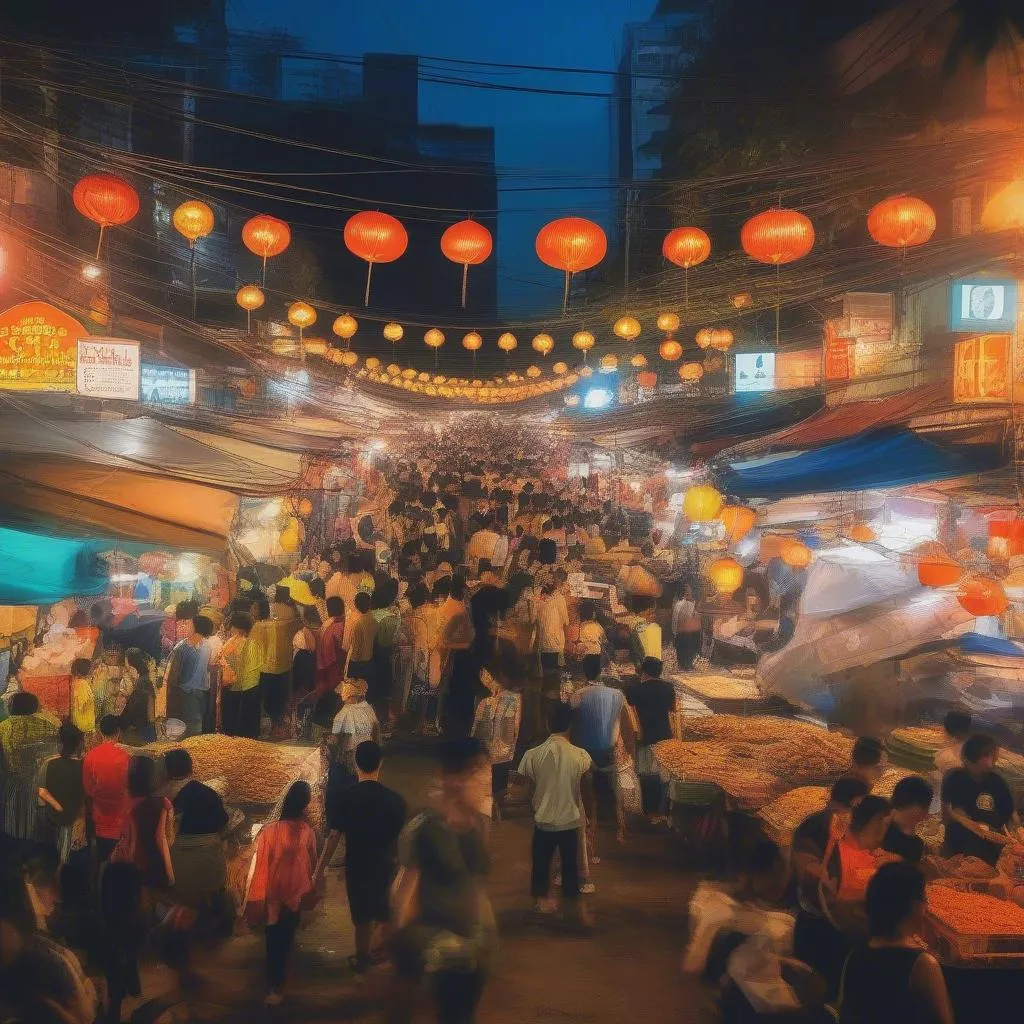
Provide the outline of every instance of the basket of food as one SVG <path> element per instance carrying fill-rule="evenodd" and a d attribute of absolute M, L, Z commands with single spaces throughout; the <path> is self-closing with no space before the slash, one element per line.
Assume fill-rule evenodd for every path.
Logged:
<path fill-rule="evenodd" d="M 885 744 L 891 761 L 896 765 L 917 773 L 928 773 L 934 770 L 936 752 L 944 744 L 944 736 L 942 730 L 936 727 L 901 727 L 892 731 L 887 738 Z"/>
<path fill-rule="evenodd" d="M 741 808 L 753 809 L 771 800 L 781 792 L 782 786 L 778 778 L 761 767 L 752 748 L 713 742 L 687 742 L 671 739 L 653 745 L 655 757 L 665 777 L 670 781 L 711 784 L 719 787 Z"/>
<path fill-rule="evenodd" d="M 823 810 L 828 803 L 829 791 L 826 787 L 816 786 L 804 786 L 792 789 L 760 808 L 758 814 L 772 832 L 775 838 L 784 841 L 784 845 L 789 845 L 793 831 L 808 815 Z"/>
<path fill-rule="evenodd" d="M 942 959 L 948 962 L 968 963 L 979 960 L 1000 960 L 1024 958 L 1024 909 L 1009 901 L 984 892 L 933 882 L 927 886 L 927 921 L 929 938 Z"/>

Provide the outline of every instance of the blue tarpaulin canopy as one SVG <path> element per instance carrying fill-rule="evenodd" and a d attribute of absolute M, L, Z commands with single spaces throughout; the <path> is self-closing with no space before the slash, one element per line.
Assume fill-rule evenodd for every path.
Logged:
<path fill-rule="evenodd" d="M 944 448 L 925 440 L 908 428 L 886 427 L 808 451 L 732 464 L 719 469 L 716 475 L 721 491 L 737 497 L 785 498 L 799 495 L 902 486 L 973 474 L 994 468 L 1003 461 L 999 454 L 982 448 L 966 452 Z"/>
<path fill-rule="evenodd" d="M 969 632 L 960 637 L 958 647 L 963 654 L 988 655 L 993 655 L 1016 658 L 1024 658 L 1024 648 L 1008 639 L 989 636 L 973 632 Z"/>
<path fill-rule="evenodd" d="M 11 605 L 55 603 L 69 596 L 95 596 L 104 594 L 108 585 L 108 570 L 99 552 L 110 547 L 109 543 L 60 538 L 0 527 L 0 604 Z"/>

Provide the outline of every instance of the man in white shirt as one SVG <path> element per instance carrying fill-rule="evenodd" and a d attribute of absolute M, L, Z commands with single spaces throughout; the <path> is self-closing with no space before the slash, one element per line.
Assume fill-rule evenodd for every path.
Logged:
<path fill-rule="evenodd" d="M 493 529 L 493 520 L 489 516 L 484 518 L 480 528 L 470 538 L 466 548 L 465 559 L 471 575 L 476 576 L 478 563 L 481 558 L 487 558 L 493 563 L 493 554 L 500 538 L 498 533 Z"/>
<path fill-rule="evenodd" d="M 532 802 L 535 826 L 532 843 L 531 894 L 540 913 L 551 913 L 555 909 L 549 898 L 551 864 L 555 849 L 560 852 L 563 897 L 573 910 L 577 910 L 580 890 L 579 867 L 579 828 L 583 819 L 579 784 L 592 766 L 591 756 L 584 750 L 572 744 L 568 736 L 572 723 L 572 709 L 566 704 L 556 704 L 552 713 L 551 734 L 545 742 L 524 754 L 517 774 L 533 784 Z"/>
<path fill-rule="evenodd" d="M 545 673 L 558 671 L 565 650 L 567 630 L 569 623 L 568 612 L 564 596 L 556 588 L 556 583 L 552 581 L 543 584 L 541 588 L 541 599 L 538 612 L 538 644 L 542 669 Z"/>

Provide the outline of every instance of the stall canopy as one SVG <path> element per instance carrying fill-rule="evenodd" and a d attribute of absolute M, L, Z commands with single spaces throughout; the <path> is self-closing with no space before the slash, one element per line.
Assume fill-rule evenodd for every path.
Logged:
<path fill-rule="evenodd" d="M 110 546 L 94 541 L 85 541 L 61 538 L 0 527 L 0 563 L 5 567 L 0 577 L 0 605 L 31 605 L 55 603 L 69 596 L 95 596 L 104 594 L 108 584 L 108 571 L 99 551 Z"/>
<path fill-rule="evenodd" d="M 12 460 L 0 464 L 0 501 L 24 513 L 31 512 L 41 521 L 60 523 L 62 531 L 85 536 L 116 537 L 184 550 L 223 552 L 226 546 L 229 527 L 237 509 L 238 498 L 229 491 L 200 484 L 118 469 L 108 469 L 72 462 Z"/>
<path fill-rule="evenodd" d="M 813 450 L 731 464 L 719 469 L 716 475 L 721 489 L 726 493 L 740 497 L 780 498 L 812 493 L 853 491 L 884 487 L 896 487 L 968 475 L 992 469 L 1003 461 L 1001 454 L 988 449 L 974 448 L 962 451 L 941 447 L 923 439 L 912 431 L 897 427 L 886 427 Z"/>
<path fill-rule="evenodd" d="M 58 459 L 159 475 L 228 489 L 240 495 L 265 496 L 280 494 L 296 484 L 303 470 L 300 455 L 197 430 L 177 429 L 149 417 L 115 420 L 77 418 L 65 419 L 26 405 L 16 411 L 0 413 L 0 465 L 11 459 Z"/>

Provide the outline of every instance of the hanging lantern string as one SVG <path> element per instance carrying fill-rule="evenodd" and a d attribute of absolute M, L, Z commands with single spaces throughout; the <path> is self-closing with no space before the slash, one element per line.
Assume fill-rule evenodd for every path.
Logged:
<path fill-rule="evenodd" d="M 775 317 L 775 336 L 776 350 L 779 350 L 780 340 L 780 317 L 781 295 L 781 269 L 780 264 L 776 263 L 776 294 Z"/>
<path fill-rule="evenodd" d="M 368 263 L 366 282 L 364 294 L 364 308 L 368 307 L 370 294 L 373 263 L 371 259 Z"/>
<path fill-rule="evenodd" d="M 468 272 L 469 263 L 463 263 L 462 283 L 461 294 L 461 304 L 462 308 L 466 308 Z"/>
<path fill-rule="evenodd" d="M 570 280 L 571 276 L 570 271 L 566 270 L 565 273 L 565 277 L 563 297 L 563 304 L 562 311 L 564 317 L 567 313 L 570 290 Z"/>

